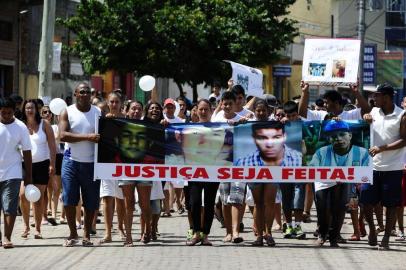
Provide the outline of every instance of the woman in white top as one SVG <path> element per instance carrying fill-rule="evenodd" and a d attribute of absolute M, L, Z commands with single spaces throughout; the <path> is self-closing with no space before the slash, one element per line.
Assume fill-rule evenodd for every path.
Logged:
<path fill-rule="evenodd" d="M 33 204 L 35 225 L 35 231 L 34 239 L 42 239 L 41 230 L 41 222 L 44 209 L 46 203 L 44 199 L 44 194 L 48 184 L 49 178 L 53 176 L 55 172 L 55 164 L 56 152 L 55 139 L 53 131 L 50 124 L 47 120 L 41 119 L 37 104 L 35 100 L 26 100 L 23 105 L 23 110 L 22 120 L 26 125 L 29 131 L 32 148 L 32 160 L 33 184 L 38 187 L 41 193 L 41 196 L 39 200 Z M 24 223 L 24 230 L 21 236 L 27 239 L 29 232 L 29 221 L 30 203 L 24 196 L 25 188 L 22 182 L 20 195 L 21 201 L 21 207 Z"/>
<path fill-rule="evenodd" d="M 44 220 L 48 220 L 53 226 L 57 225 L 56 220 L 57 211 L 59 202 L 59 197 L 61 193 L 61 168 L 63 156 L 63 151 L 60 145 L 58 126 L 57 124 L 53 124 L 55 118 L 56 121 L 58 116 L 54 116 L 50 109 L 49 105 L 44 105 L 41 111 L 41 115 L 42 119 L 47 120 L 53 126 L 51 126 L 54 133 L 55 141 L 56 158 L 55 163 L 55 174 L 50 179 L 48 184 L 47 193 L 45 193 L 47 200 L 47 207 L 44 208 Z M 50 213 L 52 218 L 47 219 L 47 214 Z"/>
<path fill-rule="evenodd" d="M 118 230 L 123 241 L 127 238 L 124 232 L 124 228 L 125 208 L 124 199 L 122 189 L 120 188 L 117 180 L 101 180 L 100 191 L 100 196 L 103 201 L 103 210 L 105 221 L 105 235 L 101 242 L 102 243 L 107 243 L 112 241 L 111 230 L 112 232 L 112 225 L 115 203 L 117 208 Z M 107 118 L 124 118 L 125 116 L 121 111 L 121 96 L 117 93 L 113 92 L 108 95 L 107 104 L 109 108 L 109 113 L 105 114 Z"/>

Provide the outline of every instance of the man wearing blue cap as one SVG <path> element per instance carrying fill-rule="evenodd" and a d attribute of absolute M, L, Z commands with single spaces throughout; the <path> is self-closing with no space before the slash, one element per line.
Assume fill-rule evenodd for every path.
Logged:
<path fill-rule="evenodd" d="M 369 162 L 369 157 L 368 150 L 364 148 L 356 146 L 351 144 L 352 134 L 349 125 L 343 121 L 339 121 L 331 120 L 324 126 L 323 131 L 328 137 L 331 145 L 325 146 L 317 150 L 308 166 L 326 166 L 330 167 L 361 166 L 368 166 Z M 315 184 L 316 190 L 315 194 L 319 229 L 319 236 L 316 242 L 316 246 L 321 246 L 325 243 L 328 233 L 331 246 L 338 247 L 337 242 L 344 217 L 349 193 L 349 185 L 347 184 L 316 182 Z"/>
<path fill-rule="evenodd" d="M 364 207 L 365 215 L 367 221 L 370 229 L 368 240 L 369 245 L 373 246 L 377 246 L 377 235 L 375 228 L 373 217 L 373 207 L 380 202 L 386 209 L 386 216 L 385 233 L 380 244 L 380 248 L 385 249 L 389 249 L 389 241 L 391 233 L 396 221 L 396 210 L 401 204 L 402 195 L 401 192 L 401 184 L 403 167 L 404 147 L 406 144 L 406 118 L 404 110 L 394 104 L 394 88 L 390 85 L 386 83 L 379 86 L 373 96 L 377 107 L 373 108 L 370 114 L 365 115 L 364 119 L 372 125 L 373 136 L 372 147 L 368 150 L 373 157 L 373 185 L 369 184 L 362 184 L 360 200 Z"/>

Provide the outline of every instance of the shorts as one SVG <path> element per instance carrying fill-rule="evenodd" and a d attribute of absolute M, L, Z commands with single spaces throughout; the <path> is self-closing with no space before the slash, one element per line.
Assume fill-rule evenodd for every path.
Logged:
<path fill-rule="evenodd" d="M 38 185 L 48 185 L 49 179 L 49 172 L 50 160 L 44 160 L 44 161 L 32 163 L 32 180 L 33 184 Z"/>
<path fill-rule="evenodd" d="M 124 199 L 123 193 L 121 187 L 120 189 L 119 184 L 117 180 L 100 180 L 100 198 L 107 197 L 114 197 L 120 199 Z"/>
<path fill-rule="evenodd" d="M 152 181 L 146 181 L 130 180 L 115 180 L 118 181 L 118 186 L 121 187 L 127 185 L 132 185 L 130 184 L 138 185 L 147 186 L 151 186 L 153 185 Z"/>
<path fill-rule="evenodd" d="M 245 195 L 246 189 L 246 183 L 242 182 L 232 182 L 230 183 L 220 183 L 219 189 L 220 191 L 220 198 L 223 204 L 223 205 L 234 204 L 241 204 L 241 206 L 244 202 Z"/>
<path fill-rule="evenodd" d="M 158 200 L 151 200 L 150 202 L 151 214 L 155 215 L 159 215 L 161 212 L 161 200 L 157 199 Z"/>
<path fill-rule="evenodd" d="M 305 192 L 305 183 L 282 183 L 284 184 L 279 184 L 282 196 L 282 205 L 284 212 L 290 211 L 293 210 L 304 210 Z"/>
<path fill-rule="evenodd" d="M 1 181 L 0 184 L 0 210 L 3 210 L 4 215 L 17 216 L 17 211 L 19 199 L 19 194 L 21 182 L 21 179 L 8 179 L 10 180 Z"/>
<path fill-rule="evenodd" d="M 374 205 L 380 202 L 383 206 L 388 207 L 396 207 L 401 206 L 402 202 L 402 180 L 403 172 L 402 170 L 394 171 L 377 171 L 373 170 L 373 184 L 366 183 L 361 185 L 360 203 Z"/>
<path fill-rule="evenodd" d="M 164 190 L 169 190 L 171 186 L 176 189 L 181 188 L 183 189 L 185 185 L 185 181 L 181 180 L 177 181 L 167 181 L 164 186 Z"/>
<path fill-rule="evenodd" d="M 100 198 L 100 180 L 93 181 L 94 163 L 79 162 L 72 160 L 64 156 L 62 166 L 62 186 L 63 190 L 62 194 L 63 198 L 63 202 L 65 206 L 77 206 L 80 198 L 80 194 L 82 194 L 82 199 L 84 208 L 91 210 L 96 210 L 99 208 Z"/>
<path fill-rule="evenodd" d="M 58 176 L 62 175 L 61 174 L 62 162 L 63 158 L 63 154 L 59 153 L 57 155 L 56 153 L 55 169 L 55 174 Z"/>
<path fill-rule="evenodd" d="M 254 207 L 255 205 L 254 198 L 252 194 L 251 190 L 249 186 L 247 186 L 245 202 L 249 207 Z"/>

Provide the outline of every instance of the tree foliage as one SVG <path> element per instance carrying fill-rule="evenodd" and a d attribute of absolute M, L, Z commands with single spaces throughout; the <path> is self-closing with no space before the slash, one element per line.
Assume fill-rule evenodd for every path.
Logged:
<path fill-rule="evenodd" d="M 215 80 L 224 79 L 230 76 L 227 64 L 221 61 L 226 59 L 252 66 L 261 66 L 269 63 L 277 57 L 277 51 L 286 46 L 297 33 L 294 25 L 295 21 L 286 18 L 288 5 L 294 4 L 294 0 L 150 0 L 83 0 L 78 7 L 76 15 L 61 22 L 77 35 L 76 41 L 72 49 L 81 58 L 85 71 L 89 73 L 111 69 L 126 72 L 135 71 L 139 74 L 150 74 L 161 77 L 173 78 L 178 84 L 187 83 L 194 86 L 200 83 L 211 83 Z"/>

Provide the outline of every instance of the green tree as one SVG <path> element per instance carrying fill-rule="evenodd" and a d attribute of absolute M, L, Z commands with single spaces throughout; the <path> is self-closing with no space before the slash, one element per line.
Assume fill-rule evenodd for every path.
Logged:
<path fill-rule="evenodd" d="M 277 51 L 286 46 L 297 33 L 294 25 L 295 21 L 286 18 L 288 8 L 295 0 L 160 0 L 107 0 L 102 2 L 95 0 L 85 0 L 79 5 L 76 15 L 64 21 L 65 25 L 78 36 L 72 50 L 81 57 L 85 71 L 89 73 L 113 69 L 124 72 L 135 71 L 139 74 L 150 74 L 161 77 L 173 78 L 180 88 L 183 83 L 187 83 L 194 88 L 194 100 L 197 99 L 197 84 L 202 83 L 210 84 L 215 80 L 225 81 L 230 75 L 230 67 L 222 61 L 226 59 L 252 66 L 260 66 L 270 63 L 277 58 Z"/>

